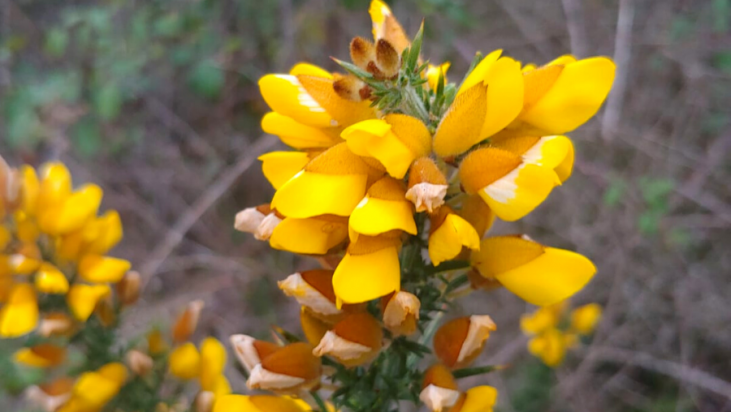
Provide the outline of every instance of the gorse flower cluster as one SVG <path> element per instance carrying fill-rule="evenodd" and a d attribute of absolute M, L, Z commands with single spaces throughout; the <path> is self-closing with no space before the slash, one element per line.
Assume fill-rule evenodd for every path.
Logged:
<path fill-rule="evenodd" d="M 579 60 L 568 54 L 542 66 L 521 63 L 496 51 L 476 58 L 460 85 L 447 82 L 448 63 L 433 67 L 421 56 L 422 30 L 411 42 L 385 3 L 373 0 L 370 10 L 373 24 L 373 40 L 357 37 L 350 44 L 351 63 L 335 60 L 347 73 L 332 73 L 306 62 L 295 65 L 288 74 L 268 74 L 258 81 L 262 95 L 272 110 L 262 119 L 262 128 L 298 151 L 277 151 L 260 156 L 264 174 L 277 191 L 270 203 L 246 209 L 236 215 L 235 227 L 269 243 L 273 248 L 316 257 L 323 268 L 294 274 L 278 283 L 282 291 L 302 304 L 301 323 L 307 343 L 293 341 L 284 348 L 240 334 L 231 339 L 243 365 L 249 370 L 248 387 L 299 396 L 328 382 L 335 407 L 356 411 L 397 410 L 399 401 L 423 402 L 434 411 L 490 411 L 498 393 L 491 387 L 477 387 L 461 393 L 454 378 L 495 370 L 494 366 L 466 369 L 478 356 L 496 326 L 489 316 L 480 314 L 439 323 L 452 300 L 472 290 L 503 287 L 528 302 L 546 308 L 572 296 L 588 283 L 597 269 L 588 259 L 574 252 L 545 246 L 524 235 L 484 237 L 496 217 L 509 222 L 521 219 L 542 203 L 554 188 L 564 183 L 572 173 L 574 150 L 571 140 L 562 134 L 578 128 L 597 112 L 612 86 L 615 66 L 604 56 Z M 557 365 L 564 355 L 552 347 L 557 324 L 528 330 L 537 335 L 530 344 L 532 353 L 541 354 L 546 364 Z M 433 366 L 421 372 L 421 359 L 432 359 Z M 216 412 L 238 410 L 222 406 Z"/>
<path fill-rule="evenodd" d="M 424 404 L 432 411 L 466 412 L 491 411 L 498 395 L 492 386 L 460 387 L 458 379 L 500 370 L 500 365 L 474 365 L 498 325 L 484 312 L 455 318 L 445 316 L 456 300 L 474 291 L 504 288 L 540 309 L 520 320 L 522 331 L 532 336 L 527 349 L 549 366 L 559 366 L 568 350 L 593 331 L 602 311 L 596 304 L 580 307 L 564 320 L 568 300 L 589 282 L 597 270 L 587 258 L 571 251 L 546 246 L 525 235 L 486 236 L 496 218 L 514 222 L 530 213 L 571 176 L 575 152 L 567 134 L 595 115 L 611 89 L 615 65 L 605 56 L 579 60 L 566 54 L 542 66 L 521 63 L 496 51 L 484 56 L 478 53 L 460 84 L 448 82 L 449 63 L 431 65 L 421 53 L 423 26 L 411 41 L 384 2 L 371 1 L 373 40 L 357 37 L 350 42 L 350 62 L 336 60 L 344 72 L 335 74 L 305 62 L 295 65 L 288 74 L 269 74 L 258 80 L 261 93 L 272 111 L 262 118 L 262 128 L 296 150 L 271 152 L 260 157 L 264 175 L 277 191 L 270 203 L 242 210 L 235 216 L 235 228 L 270 243 L 271 247 L 315 258 L 320 267 L 280 277 L 279 288 L 300 304 L 301 336 L 274 326 L 270 341 L 239 334 L 230 337 L 231 349 L 250 390 L 267 392 L 241 396 L 225 374 L 227 351 L 217 338 L 191 341 L 204 303 L 190 302 L 170 329 L 154 328 L 143 338 L 120 343 L 116 332 L 122 310 L 137 301 L 141 280 L 127 262 L 107 255 L 122 238 L 122 225 L 115 210 L 97 215 L 103 192 L 95 184 L 73 188 L 69 171 L 59 163 L 13 169 L 0 160 L 0 337 L 25 339 L 14 359 L 27 367 L 54 368 L 46 383 L 28 389 L 29 397 L 48 412 L 185 412 L 397 411 L 404 403 Z M 71 362 L 66 351 L 81 351 L 84 361 Z"/>

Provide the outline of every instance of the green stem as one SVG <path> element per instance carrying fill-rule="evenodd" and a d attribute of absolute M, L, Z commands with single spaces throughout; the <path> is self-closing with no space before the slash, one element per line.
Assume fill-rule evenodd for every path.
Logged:
<path fill-rule="evenodd" d="M 405 113 L 418 118 L 427 125 L 429 122 L 429 114 L 425 107 L 423 102 L 416 92 L 414 88 L 410 86 L 407 86 L 402 89 L 402 109 Z"/>

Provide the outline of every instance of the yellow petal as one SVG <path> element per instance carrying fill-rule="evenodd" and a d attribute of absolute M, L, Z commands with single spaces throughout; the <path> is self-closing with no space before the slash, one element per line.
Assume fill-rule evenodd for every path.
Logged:
<path fill-rule="evenodd" d="M 464 93 L 475 85 L 482 83 L 494 64 L 500 57 L 502 53 L 501 48 L 490 53 L 481 60 L 464 81 L 460 87 L 457 95 Z"/>
<path fill-rule="evenodd" d="M 19 337 L 32 331 L 37 326 L 39 315 L 36 293 L 31 285 L 24 283 L 19 283 L 14 285 L 10 291 L 7 299 L 5 305 L 0 308 L 0 337 L 9 338 Z"/>
<path fill-rule="evenodd" d="M 566 353 L 566 341 L 562 332 L 557 329 L 551 329 L 530 340 L 528 344 L 528 349 L 531 354 L 540 358 L 547 366 L 556 367 L 562 363 Z"/>
<path fill-rule="evenodd" d="M 21 169 L 22 179 L 22 200 L 21 207 L 24 212 L 29 215 L 34 215 L 35 213 L 40 191 L 40 183 L 37 175 L 35 169 L 27 165 L 23 165 Z"/>
<path fill-rule="evenodd" d="M 477 195 L 469 195 L 462 203 L 462 209 L 459 214 L 475 229 L 480 239 L 482 239 L 487 231 L 489 231 L 493 224 L 496 216 L 482 199 Z"/>
<path fill-rule="evenodd" d="M 576 57 L 570 54 L 566 54 L 559 57 L 548 63 L 547 65 L 566 65 L 570 63 L 574 63 L 577 61 Z"/>
<path fill-rule="evenodd" d="M 99 207 L 103 193 L 100 187 L 90 184 L 82 187 L 77 191 L 68 196 L 62 203 L 55 207 L 40 214 L 39 224 L 42 230 L 47 233 L 54 235 L 60 235 L 69 233 L 79 229 L 91 219 L 96 213 Z"/>
<path fill-rule="evenodd" d="M 488 386 L 477 386 L 466 391 L 464 402 L 461 407 L 457 412 L 492 412 L 497 399 L 498 393 L 495 388 Z"/>
<path fill-rule="evenodd" d="M 367 175 L 329 175 L 304 171 L 301 171 L 279 188 L 272 199 L 271 206 L 287 217 L 300 218 L 306 218 L 326 214 L 332 214 L 340 216 L 348 216 L 362 199 L 365 194 Z"/>
<path fill-rule="evenodd" d="M 494 279 L 498 275 L 526 264 L 537 258 L 545 252 L 544 246 L 527 238 L 519 236 L 496 236 L 481 240 L 480 250 L 472 252 L 471 257 L 472 265 L 477 268 L 482 276 L 489 279 Z"/>
<path fill-rule="evenodd" d="M 390 43 L 400 55 L 405 48 L 409 47 L 410 42 L 402 27 L 393 15 L 389 7 L 383 2 L 379 0 L 372 0 L 369 10 L 372 21 L 372 27 L 373 35 L 375 40 L 384 39 Z"/>
<path fill-rule="evenodd" d="M 100 299 L 112 292 L 108 285 L 96 285 L 74 284 L 71 287 L 66 297 L 66 300 L 70 310 L 76 319 L 80 321 L 85 322 L 93 312 L 96 305 Z"/>
<path fill-rule="evenodd" d="M 196 347 L 192 343 L 188 342 L 173 349 L 169 356 L 169 370 L 171 374 L 180 379 L 187 380 L 198 377 L 201 370 L 201 357 Z"/>
<path fill-rule="evenodd" d="M 323 107 L 318 104 L 302 85 L 296 76 L 280 74 L 270 74 L 261 78 L 258 82 L 262 96 L 271 109 L 280 114 L 291 118 L 297 122 L 311 126 L 318 127 L 332 127 L 337 126 L 337 123 L 332 117 Z"/>
<path fill-rule="evenodd" d="M 326 129 L 320 129 L 297 121 L 291 118 L 276 112 L 270 112 L 263 117 L 261 123 L 262 129 L 267 133 L 279 136 L 283 143 L 298 149 L 319 148 L 326 148 L 341 142 L 341 138 L 337 134 Z"/>
<path fill-rule="evenodd" d="M 393 230 L 400 229 L 415 236 L 417 230 L 413 215 L 413 205 L 405 199 L 400 201 L 394 201 L 375 198 L 366 196 L 353 211 L 350 217 L 349 222 L 350 227 L 357 232 L 363 234 L 373 236 Z"/>
<path fill-rule="evenodd" d="M 569 145 L 567 153 L 562 162 L 557 165 L 554 170 L 557 175 L 562 183 L 566 181 L 571 176 L 573 168 L 574 160 L 574 149 L 573 145 L 569 139 Z"/>
<path fill-rule="evenodd" d="M 534 164 L 523 164 L 503 177 L 482 189 L 478 193 L 496 215 L 506 221 L 514 221 L 520 219 L 529 213 L 544 201 L 559 181 L 554 171 Z"/>
<path fill-rule="evenodd" d="M 400 285 L 400 270 L 397 247 L 387 247 L 370 253 L 355 255 L 347 253 L 336 269 L 333 279 L 333 285 L 337 297 L 345 303 L 359 303 L 379 298 L 399 289 Z"/>
<path fill-rule="evenodd" d="M 86 251 L 98 254 L 103 254 L 107 252 L 119 243 L 123 236 L 123 229 L 121 220 L 118 211 L 112 210 L 106 212 L 84 228 L 83 235 L 85 240 L 88 244 Z"/>
<path fill-rule="evenodd" d="M 602 307 L 597 304 L 588 304 L 577 308 L 571 313 L 571 329 L 579 334 L 586 335 L 593 333 L 602 315 Z"/>
<path fill-rule="evenodd" d="M 219 379 L 223 372 L 226 362 L 226 350 L 220 341 L 212 337 L 208 337 L 202 342 L 200 352 L 200 380 L 201 388 L 206 391 L 215 392 L 223 388 L 216 388 L 221 383 Z"/>
<path fill-rule="evenodd" d="M 431 144 L 430 133 L 424 124 L 417 119 L 406 115 L 392 114 L 380 119 L 372 119 L 357 123 L 345 129 L 341 135 L 347 142 L 349 150 L 360 156 L 366 156 L 375 158 L 383 165 L 391 176 L 398 178 L 403 178 L 414 160 L 418 157 L 426 156 L 430 152 Z"/>
<path fill-rule="evenodd" d="M 118 393 L 126 378 L 126 368 L 122 365 L 118 363 L 112 363 L 104 366 L 95 372 L 87 372 L 81 375 L 74 385 L 72 397 L 67 404 L 66 403 L 58 412 L 80 412 L 99 411 L 105 405 Z"/>
<path fill-rule="evenodd" d="M 4 250 L 7 245 L 11 242 L 13 236 L 12 235 L 8 229 L 4 226 L 0 226 L 0 250 Z"/>
<path fill-rule="evenodd" d="M 19 363 L 28 366 L 40 368 L 45 368 L 57 366 L 64 361 L 66 354 L 66 348 L 50 344 L 41 344 L 31 347 L 23 348 L 15 352 L 14 356 L 14 360 Z"/>
<path fill-rule="evenodd" d="M 443 76 L 445 86 L 448 82 L 446 74 L 451 64 L 450 62 L 446 62 L 438 66 L 436 66 L 429 64 L 426 72 L 427 82 L 429 86 L 432 91 L 436 91 L 438 87 L 438 83 L 440 76 Z"/>
<path fill-rule="evenodd" d="M 333 78 L 332 74 L 324 69 L 312 64 L 306 63 L 298 63 L 290 70 L 289 74 L 294 76 L 301 75 L 309 75 L 331 79 Z"/>
<path fill-rule="evenodd" d="M 69 289 L 69 284 L 64 274 L 56 267 L 50 263 L 44 262 L 41 265 L 34 279 L 36 289 L 41 293 L 56 294 L 65 294 Z"/>
<path fill-rule="evenodd" d="M 37 204 L 37 213 L 40 214 L 54 207 L 62 202 L 68 197 L 71 192 L 71 176 L 68 170 L 62 163 L 56 162 L 51 162 L 43 165 L 40 170 L 40 176 L 41 180 Z"/>
<path fill-rule="evenodd" d="M 81 258 L 78 268 L 79 277 L 86 281 L 96 283 L 116 283 L 120 281 L 126 272 L 130 270 L 131 266 L 130 262 L 126 260 L 93 254 L 87 254 Z"/>
<path fill-rule="evenodd" d="M 461 251 L 463 246 L 467 247 L 474 250 L 479 250 L 480 244 L 480 239 L 477 232 L 466 220 L 455 214 L 450 213 L 439 227 L 430 234 L 428 244 L 428 252 L 433 265 L 437 266 L 444 261 L 454 259 Z"/>
<path fill-rule="evenodd" d="M 442 157 L 458 155 L 466 151 L 481 140 L 479 132 L 485 124 L 487 105 L 487 88 L 481 83 L 477 83 L 463 93 L 459 94 L 445 114 L 440 123 L 434 136 L 433 149 L 436 154 Z"/>
<path fill-rule="evenodd" d="M 298 406 L 298 403 L 290 398 L 270 395 L 255 395 L 251 396 L 241 395 L 225 395 L 217 399 L 212 412 L 303 412 L 311 408 L 304 409 Z"/>
<path fill-rule="evenodd" d="M 520 328 L 525 334 L 532 335 L 537 335 L 549 329 L 557 327 L 560 320 L 560 318 L 552 308 L 553 307 L 545 307 L 537 309 L 533 314 L 521 316 L 520 323 Z"/>
<path fill-rule="evenodd" d="M 332 248 L 344 241 L 347 236 L 347 221 L 343 218 L 332 216 L 323 216 L 303 219 L 285 218 L 274 230 L 270 239 L 270 244 L 272 248 L 303 254 L 325 254 Z"/>
<path fill-rule="evenodd" d="M 563 70 L 550 89 L 536 102 L 520 116 L 521 120 L 545 131 L 551 134 L 559 134 L 571 131 L 583 124 L 596 113 L 606 98 L 611 88 L 615 73 L 615 64 L 609 59 L 605 57 L 595 57 L 566 64 Z"/>
<path fill-rule="evenodd" d="M 591 279 L 596 272 L 595 266 L 585 257 L 579 254 L 565 250 L 546 247 L 543 254 L 523 265 L 496 275 L 497 280 L 512 292 L 528 302 L 540 306 L 545 306 L 554 304 L 570 297 L 582 289 Z"/>
<path fill-rule="evenodd" d="M 479 141 L 491 136 L 509 125 L 520 113 L 523 107 L 523 76 L 520 69 L 520 63 L 510 58 L 504 57 L 497 60 L 492 66 L 484 79 L 484 83 L 487 87 L 487 111 L 484 124 L 477 138 Z"/>
<path fill-rule="evenodd" d="M 332 327 L 311 314 L 307 308 L 303 306 L 301 309 L 300 317 L 301 327 L 308 342 L 313 345 L 319 344 L 323 337 L 329 330 Z"/>
<path fill-rule="evenodd" d="M 320 77 L 308 75 L 298 75 L 296 78 L 301 85 L 306 91 L 307 95 L 311 97 L 316 104 L 327 112 L 335 122 L 334 126 L 339 125 L 345 127 L 364 120 L 375 118 L 375 110 L 370 106 L 370 100 L 358 101 L 349 100 L 340 96 L 335 90 L 333 86 L 333 79 L 328 79 Z"/>
<path fill-rule="evenodd" d="M 264 175 L 276 190 L 279 188 L 291 178 L 303 169 L 310 159 L 306 152 L 270 152 L 259 157 L 258 160 L 262 161 L 262 170 Z"/>

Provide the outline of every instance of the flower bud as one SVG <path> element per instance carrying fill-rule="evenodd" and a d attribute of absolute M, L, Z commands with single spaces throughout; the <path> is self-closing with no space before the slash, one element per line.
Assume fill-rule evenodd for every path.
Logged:
<path fill-rule="evenodd" d="M 161 333 L 157 328 L 148 333 L 147 335 L 148 353 L 154 356 L 161 354 L 168 350 L 168 345 Z"/>
<path fill-rule="evenodd" d="M 422 388 L 419 398 L 431 411 L 436 412 L 449 411 L 449 408 L 455 404 L 460 396 L 456 382 L 448 368 L 441 364 L 435 364 L 425 372 Z"/>
<path fill-rule="evenodd" d="M 363 81 L 352 75 L 344 76 L 338 79 L 333 82 L 333 88 L 338 95 L 344 99 L 355 101 L 360 101 L 364 100 L 363 88 L 368 89 L 367 85 Z"/>
<path fill-rule="evenodd" d="M 590 335 L 595 329 L 602 316 L 602 308 L 597 304 L 588 304 L 574 309 L 571 314 L 571 329 L 576 332 L 582 335 Z"/>
<path fill-rule="evenodd" d="M 153 367 L 153 361 L 151 357 L 137 350 L 130 350 L 126 355 L 125 359 L 126 363 L 129 368 L 135 375 L 143 377 L 147 375 L 151 371 Z"/>
<path fill-rule="evenodd" d="M 307 271 L 292 274 L 284 280 L 278 282 L 279 288 L 288 296 L 294 297 L 301 305 L 310 309 L 314 315 L 322 318 L 327 321 L 334 321 L 336 317 L 342 313 L 336 306 L 336 299 L 332 284 L 333 271 L 320 269 Z"/>
<path fill-rule="evenodd" d="M 263 204 L 258 206 L 245 209 L 237 213 L 234 226 L 236 230 L 244 232 L 252 233 L 257 240 L 268 240 L 276 227 L 281 221 L 283 217 L 272 210 L 269 204 Z"/>
<path fill-rule="evenodd" d="M 419 317 L 420 302 L 416 296 L 408 292 L 400 291 L 387 296 L 382 299 L 383 315 L 383 321 L 386 328 L 396 336 L 413 334 L 417 328 L 417 321 Z"/>
<path fill-rule="evenodd" d="M 74 383 L 74 379 L 68 377 L 64 377 L 45 384 L 31 386 L 26 390 L 25 395 L 31 404 L 35 405 L 45 412 L 55 412 L 70 399 Z"/>
<path fill-rule="evenodd" d="M 367 313 L 348 314 L 344 319 L 337 323 L 332 330 L 327 332 L 312 353 L 317 356 L 330 355 L 346 366 L 356 366 L 364 364 L 374 359 L 382 347 L 383 331 L 375 318 Z"/>
<path fill-rule="evenodd" d="M 375 46 L 369 41 L 361 37 L 354 37 L 350 44 L 350 51 L 351 59 L 355 65 L 365 70 L 369 64 L 375 59 Z"/>
<path fill-rule="evenodd" d="M 376 63 L 385 78 L 392 78 L 397 75 L 401 65 L 399 54 L 391 44 L 391 43 L 384 39 L 379 39 L 376 44 Z"/>
<path fill-rule="evenodd" d="M 112 296 L 108 295 L 99 301 L 96 306 L 94 310 L 99 319 L 101 324 L 105 327 L 109 328 L 116 322 L 117 318 L 111 297 Z"/>
<path fill-rule="evenodd" d="M 183 380 L 189 380 L 198 376 L 201 368 L 201 357 L 199 352 L 193 343 L 187 342 L 173 349 L 168 359 L 169 371 L 173 376 Z"/>
<path fill-rule="evenodd" d="M 136 271 L 129 271 L 124 276 L 116 285 L 116 290 L 120 303 L 124 306 L 130 306 L 137 302 L 140 295 L 141 279 L 140 274 Z"/>
<path fill-rule="evenodd" d="M 488 338 L 491 331 L 496 331 L 496 326 L 490 317 L 486 315 L 475 315 L 468 317 L 463 317 L 452 320 L 441 326 L 434 336 L 434 343 L 433 345 L 436 356 L 447 366 L 453 369 L 465 367 L 478 357 Z"/>
<path fill-rule="evenodd" d="M 215 401 L 215 393 L 208 391 L 201 391 L 196 397 L 194 403 L 194 412 L 212 412 Z"/>
<path fill-rule="evenodd" d="M 38 330 L 39 335 L 44 337 L 61 336 L 70 336 L 75 330 L 73 319 L 63 313 L 50 313 L 43 316 L 40 322 Z"/>
<path fill-rule="evenodd" d="M 408 189 L 406 193 L 406 199 L 410 200 L 415 206 L 417 212 L 427 211 L 431 213 L 441 206 L 444 202 L 448 187 L 447 180 L 434 161 L 427 157 L 423 157 L 416 160 L 411 166 L 408 185 Z"/>
<path fill-rule="evenodd" d="M 431 223 L 428 247 L 428 253 L 433 265 L 437 266 L 443 262 L 449 260 L 456 258 L 462 251 L 464 247 L 474 250 L 479 250 L 480 243 L 480 239 L 476 231 L 469 222 L 459 216 L 448 206 L 442 206 L 435 213 L 430 216 Z"/>
<path fill-rule="evenodd" d="M 241 364 L 249 373 L 256 365 L 260 364 L 262 359 L 282 348 L 281 347 L 273 343 L 257 340 L 249 336 L 240 334 L 230 336 L 230 342 L 234 350 L 235 355 Z"/>
<path fill-rule="evenodd" d="M 247 384 L 250 389 L 259 389 L 285 393 L 292 393 L 301 390 L 310 390 L 319 384 L 322 371 L 321 360 L 312 354 L 313 349 L 311 345 L 300 342 L 291 344 L 281 348 L 262 359 L 261 363 L 256 365 L 251 371 Z"/>
<path fill-rule="evenodd" d="M 172 332 L 173 340 L 176 343 L 187 341 L 196 329 L 200 314 L 205 304 L 202 300 L 197 300 L 189 303 L 183 313 L 178 318 L 173 328 Z"/>

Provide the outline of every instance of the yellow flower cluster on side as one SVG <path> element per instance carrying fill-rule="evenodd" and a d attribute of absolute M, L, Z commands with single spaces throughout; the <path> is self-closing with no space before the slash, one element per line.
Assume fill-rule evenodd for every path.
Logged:
<path fill-rule="evenodd" d="M 103 194 L 100 187 L 90 183 L 74 189 L 69 171 L 62 163 L 54 162 L 45 164 L 37 171 L 26 164 L 19 169 L 11 168 L 0 158 L 0 269 L 0 338 L 12 338 L 24 335 L 36 330 L 44 337 L 67 334 L 79 323 L 85 322 L 100 305 L 110 308 L 111 285 L 120 282 L 130 269 L 129 261 L 106 255 L 122 239 L 122 226 L 118 213 L 113 210 L 97 215 Z M 54 307 L 52 311 L 43 311 L 37 303 L 45 296 L 65 297 L 65 308 Z M 111 311 L 101 308 L 102 322 L 113 322 Z"/>
<path fill-rule="evenodd" d="M 527 345 L 530 353 L 539 358 L 548 366 L 555 367 L 562 363 L 568 350 L 578 345 L 578 336 L 587 336 L 592 334 L 601 318 L 602 308 L 597 304 L 588 304 L 575 309 L 568 315 L 568 326 L 564 326 L 568 302 L 563 302 L 550 306 L 540 308 L 530 315 L 524 315 L 521 319 L 520 325 L 523 332 L 532 338 Z"/>
<path fill-rule="evenodd" d="M 399 251 L 406 238 L 419 235 L 415 217 L 422 212 L 429 217 L 428 254 L 434 266 L 463 256 L 463 249 L 472 250 L 472 261 L 482 277 L 498 282 L 532 304 L 549 305 L 568 298 L 582 288 L 596 272 L 590 261 L 576 253 L 544 246 L 526 237 L 495 237 L 481 240 L 495 217 L 511 222 L 522 218 L 544 201 L 552 190 L 571 177 L 575 150 L 570 139 L 563 134 L 578 128 L 597 112 L 612 86 L 615 65 L 605 56 L 580 60 L 566 55 L 542 66 L 524 65 L 497 50 L 482 58 L 459 87 L 453 102 L 433 125 L 405 113 L 383 113 L 371 106 L 372 90 L 355 76 L 332 73 L 310 64 L 299 63 L 287 74 L 268 74 L 259 80 L 260 91 L 272 111 L 262 118 L 262 128 L 297 150 L 273 152 L 261 156 L 264 174 L 277 191 L 270 204 L 245 209 L 236 216 L 235 227 L 271 244 L 273 248 L 309 255 L 343 256 L 334 273 L 333 282 L 338 304 L 367 302 L 401 289 Z M 393 79 L 401 64 L 398 57 L 410 43 L 385 3 L 375 0 L 371 4 L 374 42 L 358 37 L 350 44 L 353 63 L 377 79 Z M 423 93 L 432 93 L 450 65 L 446 64 L 427 70 Z"/>

